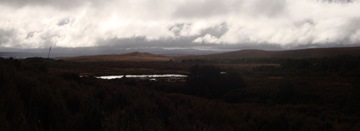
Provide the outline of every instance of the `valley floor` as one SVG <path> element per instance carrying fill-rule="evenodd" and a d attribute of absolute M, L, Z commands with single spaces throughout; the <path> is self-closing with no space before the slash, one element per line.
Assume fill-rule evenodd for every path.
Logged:
<path fill-rule="evenodd" d="M 326 58 L 295 60 L 278 60 L 262 62 L 193 62 L 180 61 L 134 62 L 115 61 L 101 62 L 81 62 L 33 58 L 21 60 L 7 59 L 0 59 L 0 130 L 7 130 L 328 130 L 360 130 L 360 69 L 358 57 L 335 58 Z M 185 81 L 153 81 L 128 78 L 109 80 L 98 79 L 93 76 L 106 75 L 133 74 L 168 74 L 166 73 L 184 74 L 189 76 Z M 79 77 L 85 73 L 88 77 Z"/>

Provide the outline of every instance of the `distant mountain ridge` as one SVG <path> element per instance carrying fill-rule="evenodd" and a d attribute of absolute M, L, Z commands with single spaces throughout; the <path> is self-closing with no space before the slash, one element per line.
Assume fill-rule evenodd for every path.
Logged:
<path fill-rule="evenodd" d="M 69 57 L 62 58 L 62 59 L 70 61 L 82 61 L 86 62 L 91 61 L 168 61 L 172 59 L 172 57 L 168 56 L 155 54 L 138 52 L 130 52 L 132 53 L 121 54 L 117 54 L 101 55 L 87 56 Z"/>
<path fill-rule="evenodd" d="M 48 55 L 45 53 L 41 53 L 25 52 L 0 52 L 0 57 L 2 57 L 9 58 L 7 57 L 21 58 L 36 57 L 45 57 Z"/>
<path fill-rule="evenodd" d="M 360 47 L 343 47 L 339 48 L 321 48 L 301 49 L 295 50 L 273 51 L 269 51 L 252 49 L 236 51 L 229 52 L 223 53 L 206 55 L 202 55 L 186 56 L 178 57 L 178 59 L 233 59 L 254 58 L 291 58 L 295 59 L 308 58 L 316 58 L 327 57 L 344 55 L 355 56 L 360 56 Z"/>
<path fill-rule="evenodd" d="M 316 58 L 338 56 L 344 55 L 351 56 L 360 56 L 360 47 L 336 47 L 332 48 L 315 48 L 305 49 L 289 50 L 271 51 L 252 49 L 241 50 L 222 53 L 203 55 L 193 55 L 171 56 L 167 55 L 157 54 L 138 52 L 132 52 L 124 54 L 117 54 L 95 55 L 86 56 L 66 57 L 62 57 L 61 59 L 72 61 L 132 61 L 166 61 L 175 60 L 198 59 L 236 59 L 259 58 L 279 58 L 284 59 L 289 58 L 293 59 L 312 58 Z M 17 55 L 22 54 L 21 53 L 12 53 Z M 11 53 L 5 53 L 4 56 L 5 56 Z"/>

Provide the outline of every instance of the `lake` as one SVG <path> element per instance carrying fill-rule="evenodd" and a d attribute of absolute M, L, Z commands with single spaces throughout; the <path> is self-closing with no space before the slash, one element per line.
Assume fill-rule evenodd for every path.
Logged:
<path fill-rule="evenodd" d="M 125 75 L 126 78 L 150 78 L 148 79 L 153 78 L 186 78 L 187 76 L 188 75 L 176 74 L 154 74 L 150 75 Z M 120 79 L 124 77 L 124 75 L 109 75 L 105 76 L 98 76 L 95 78 L 102 79 L 108 79 L 106 80 L 115 79 Z"/>

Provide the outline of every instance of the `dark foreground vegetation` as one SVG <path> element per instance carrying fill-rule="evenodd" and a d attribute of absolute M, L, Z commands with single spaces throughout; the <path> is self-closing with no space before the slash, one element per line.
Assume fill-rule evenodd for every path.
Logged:
<path fill-rule="evenodd" d="M 22 60 L 8 59 L 0 59 L 0 130 L 182 130 L 320 130 L 360 130 L 360 57 L 340 56 L 328 58 L 307 59 L 257 60 L 238 60 L 242 63 L 235 63 L 220 64 L 216 62 L 197 62 L 185 63 L 167 62 L 153 63 L 149 62 L 139 63 L 110 62 L 106 63 L 81 63 L 35 58 Z M 101 80 L 91 77 L 104 71 L 116 73 L 128 73 L 134 70 L 145 73 L 154 72 L 158 73 L 175 71 L 188 73 L 187 82 L 157 81 L 151 81 L 132 79 Z M 92 74 L 87 77 L 79 77 L 80 73 Z"/>

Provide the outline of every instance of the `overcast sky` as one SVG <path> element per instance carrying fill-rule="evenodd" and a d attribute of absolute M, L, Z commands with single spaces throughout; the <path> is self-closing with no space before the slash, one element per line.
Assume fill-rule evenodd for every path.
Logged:
<path fill-rule="evenodd" d="M 360 2 L 355 0 L 105 0 L 0 0 L 0 48 L 47 48 L 51 45 L 55 47 L 92 47 L 145 48 L 150 47 L 170 49 L 184 48 L 203 49 L 231 49 L 244 47 L 265 48 L 275 47 L 289 49 L 303 47 L 301 48 L 324 46 L 352 46 L 360 43 Z"/>

